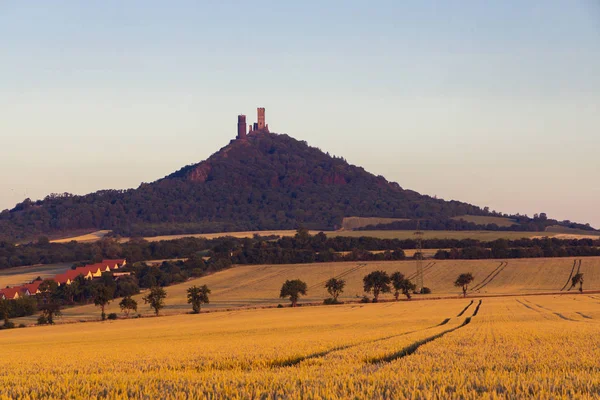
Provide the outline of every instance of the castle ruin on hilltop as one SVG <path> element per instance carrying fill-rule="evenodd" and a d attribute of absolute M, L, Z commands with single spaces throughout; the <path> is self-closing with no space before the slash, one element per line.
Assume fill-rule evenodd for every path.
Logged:
<path fill-rule="evenodd" d="M 246 129 L 246 115 L 242 114 L 238 115 L 237 136 L 237 140 L 242 140 L 246 139 L 248 135 L 264 132 L 269 132 L 268 124 L 265 124 L 265 107 L 261 108 L 257 108 L 257 122 L 248 125 L 248 132 Z"/>

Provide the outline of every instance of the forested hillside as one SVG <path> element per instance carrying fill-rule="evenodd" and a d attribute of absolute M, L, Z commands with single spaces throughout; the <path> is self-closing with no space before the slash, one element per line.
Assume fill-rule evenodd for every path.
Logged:
<path fill-rule="evenodd" d="M 495 215 L 479 207 L 456 201 L 445 201 L 404 189 L 380 176 L 376 176 L 359 167 L 348 164 L 343 158 L 334 157 L 289 136 L 269 133 L 260 133 L 243 140 L 234 141 L 201 163 L 189 166 L 153 183 L 145 183 L 136 189 L 102 191 L 82 196 L 66 194 L 51 195 L 40 201 L 26 200 L 15 207 L 0 214 L 0 240 L 22 240 L 38 236 L 84 230 L 110 229 L 125 236 L 232 231 L 307 228 L 328 230 L 340 228 L 343 217 L 351 216 L 420 219 L 435 221 L 449 221 L 451 217 L 463 215 Z"/>

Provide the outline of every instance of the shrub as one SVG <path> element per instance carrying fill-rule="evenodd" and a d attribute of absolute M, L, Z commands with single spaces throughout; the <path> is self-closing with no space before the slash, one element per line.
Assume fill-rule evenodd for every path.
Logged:
<path fill-rule="evenodd" d="M 37 324 L 39 325 L 43 325 L 48 324 L 48 320 L 44 315 L 40 315 L 37 320 Z"/>
<path fill-rule="evenodd" d="M 423 287 L 421 290 L 421 294 L 431 294 L 431 289 L 427 287 Z"/>
<path fill-rule="evenodd" d="M 370 303 L 371 301 L 368 296 L 364 295 L 366 296 L 363 296 L 360 302 L 363 303 Z"/>
<path fill-rule="evenodd" d="M 20 324 L 19 324 L 18 328 L 25 328 L 26 326 L 26 325 L 22 323 Z"/>
<path fill-rule="evenodd" d="M 117 318 L 117 314 L 115 313 L 109 313 L 107 317 L 108 320 L 116 320 Z"/>
<path fill-rule="evenodd" d="M 285 307 L 281 304 L 278 304 L 277 307 L 278 308 L 282 308 Z"/>
<path fill-rule="evenodd" d="M 332 305 L 343 304 L 343 302 L 341 302 L 334 298 L 328 298 L 324 300 L 323 304 L 328 305 Z"/>
<path fill-rule="evenodd" d="M 5 325 L 0 326 L 0 329 L 12 329 L 16 326 L 15 325 L 12 321 L 7 321 L 3 324 Z"/>
<path fill-rule="evenodd" d="M 195 268 L 193 269 L 192 269 L 190 274 L 191 274 L 192 277 L 201 277 L 203 274 L 203 270 L 199 268 Z"/>

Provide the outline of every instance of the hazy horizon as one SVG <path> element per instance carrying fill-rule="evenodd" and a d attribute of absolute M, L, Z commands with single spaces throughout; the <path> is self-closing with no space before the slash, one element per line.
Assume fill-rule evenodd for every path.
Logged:
<path fill-rule="evenodd" d="M 83 194 L 102 189 L 123 189 L 159 179 L 183 166 L 206 159 L 236 136 L 236 114 L 243 113 L 254 122 L 256 107 L 264 106 L 271 131 L 285 133 L 420 193 L 466 202 L 510 214 L 547 213 L 550 217 L 600 225 L 600 188 L 593 176 L 600 171 L 600 75 L 600 7 L 594 1 L 512 1 L 489 5 L 467 1 L 462 8 L 447 3 L 378 1 L 375 8 L 358 1 L 291 4 L 268 1 L 247 3 L 228 1 L 207 5 L 184 1 L 174 6 L 154 1 L 121 3 L 112 0 L 101 4 L 67 1 L 35 5 L 11 1 L 0 3 L 0 44 L 2 50 L 0 97 L 2 149 L 0 153 L 0 210 L 11 208 L 26 197 L 40 199 L 51 193 Z"/>

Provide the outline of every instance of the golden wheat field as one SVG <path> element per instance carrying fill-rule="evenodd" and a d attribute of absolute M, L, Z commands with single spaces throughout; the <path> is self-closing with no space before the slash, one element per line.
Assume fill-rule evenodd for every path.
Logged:
<path fill-rule="evenodd" d="M 0 332 L 0 342 L 3 354 L 0 360 L 0 398 L 166 398 L 249 398 L 364 399 L 403 398 L 425 399 L 524 398 L 590 399 L 600 395 L 600 296 L 570 294 L 566 296 L 533 296 L 510 298 L 458 299 L 275 309 L 248 310 L 39 327 Z"/>
<path fill-rule="evenodd" d="M 341 301 L 357 301 L 364 295 L 362 279 L 368 273 L 377 270 L 390 272 L 399 271 L 414 280 L 415 261 L 387 261 L 383 262 L 353 263 L 347 262 L 285 265 L 250 265 L 238 266 L 203 277 L 165 288 L 167 293 L 166 306 L 162 313 L 169 315 L 190 312 L 186 291 L 190 286 L 206 284 L 211 290 L 210 302 L 203 310 L 216 310 L 271 306 L 288 303 L 278 297 L 281 286 L 287 279 L 300 279 L 306 282 L 308 287 L 307 295 L 301 298 L 300 303 L 320 303 L 329 296 L 324 287 L 325 281 L 334 276 L 346 280 L 346 288 L 340 297 Z M 600 257 L 587 257 L 582 259 L 562 258 L 517 259 L 511 260 L 428 260 L 424 262 L 424 285 L 432 289 L 432 295 L 416 295 L 415 299 L 424 298 L 455 297 L 460 295 L 460 289 L 454 287 L 453 282 L 460 273 L 471 272 L 475 279 L 469 289 L 469 296 L 484 296 L 547 293 L 561 292 L 569 294 L 570 285 L 564 287 L 571 275 L 579 270 L 585 277 L 584 290 L 600 291 Z M 93 305 L 64 308 L 62 317 L 56 323 L 100 319 L 100 310 Z M 133 297 L 138 303 L 138 312 L 143 315 L 153 314 L 151 308 L 142 301 L 142 294 Z M 107 313 L 121 313 L 117 299 L 107 307 Z M 37 316 L 14 319 L 17 323 L 34 324 Z M 392 300 L 392 294 L 382 294 L 382 300 Z"/>

